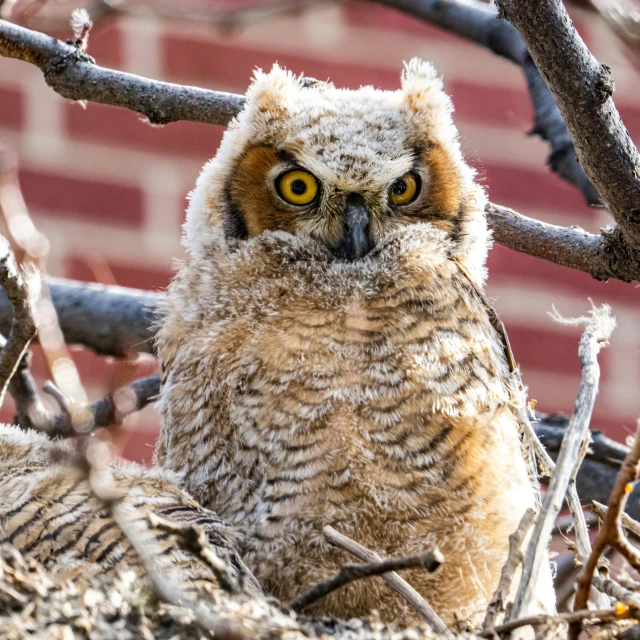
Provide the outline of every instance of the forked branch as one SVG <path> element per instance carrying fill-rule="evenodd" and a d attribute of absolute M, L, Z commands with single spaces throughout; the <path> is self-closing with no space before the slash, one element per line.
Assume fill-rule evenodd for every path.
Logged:
<path fill-rule="evenodd" d="M 612 99 L 614 85 L 609 68 L 599 63 L 593 56 L 576 30 L 562 2 L 555 0 L 495 0 L 501 14 L 517 28 L 533 59 L 554 96 L 573 140 L 580 163 L 600 194 L 623 233 L 631 253 L 635 252 L 636 260 L 640 259 L 640 181 L 637 176 L 640 163 L 638 152 L 625 127 Z"/>

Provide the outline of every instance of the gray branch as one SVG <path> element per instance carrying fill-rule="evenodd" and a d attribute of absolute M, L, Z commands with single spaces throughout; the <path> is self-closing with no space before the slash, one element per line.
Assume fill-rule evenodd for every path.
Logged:
<path fill-rule="evenodd" d="M 490 203 L 486 208 L 487 220 L 497 242 L 514 250 L 557 264 L 582 271 L 599 280 L 614 278 L 627 282 L 640 280 L 640 263 L 635 252 L 631 249 L 618 228 L 597 234 L 591 234 L 578 227 L 562 227 L 539 221 L 520 214 L 508 208 Z"/>
<path fill-rule="evenodd" d="M 47 278 L 51 297 L 57 312 L 60 325 L 66 343 L 86 346 L 102 356 L 124 357 L 137 353 L 153 353 L 154 324 L 157 320 L 156 306 L 162 295 L 152 292 L 113 286 L 107 286 L 54 278 Z M 4 292 L 0 290 L 0 334 L 8 335 L 12 322 L 12 308 Z"/>
<path fill-rule="evenodd" d="M 599 63 L 592 55 L 575 29 L 562 3 L 558 0 L 497 0 L 497 4 L 502 13 L 519 31 L 532 57 L 552 92 L 573 140 L 580 163 L 596 187 L 627 240 L 630 251 L 635 253 L 635 260 L 640 259 L 640 165 L 637 150 L 630 137 L 611 98 L 614 87 L 609 68 Z"/>
<path fill-rule="evenodd" d="M 551 152 L 548 159 L 549 167 L 562 178 L 579 189 L 589 205 L 602 205 L 597 191 L 577 161 L 573 142 L 552 94 L 548 89 L 517 30 L 507 21 L 499 18 L 495 7 L 479 0 L 374 0 L 380 3 L 402 11 L 422 20 L 429 22 L 483 47 L 521 67 L 525 77 L 534 112 L 534 124 L 530 133 L 538 135 L 550 144 Z"/>
<path fill-rule="evenodd" d="M 219 125 L 226 125 L 241 109 L 245 100 L 243 96 L 147 79 L 136 75 L 104 68 L 95 64 L 93 59 L 73 45 L 68 44 L 39 32 L 25 28 L 0 19 L 0 55 L 29 62 L 39 67 L 48 85 L 63 97 L 73 100 L 89 100 L 104 104 L 124 107 L 142 113 L 151 123 L 162 124 L 183 120 Z"/>

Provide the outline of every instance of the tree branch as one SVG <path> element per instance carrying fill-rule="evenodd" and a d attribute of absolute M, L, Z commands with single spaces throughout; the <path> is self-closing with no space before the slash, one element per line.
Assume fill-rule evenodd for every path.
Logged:
<path fill-rule="evenodd" d="M 152 339 L 155 334 L 154 324 L 158 319 L 156 307 L 162 295 L 157 293 L 115 286 L 107 286 L 54 278 L 46 278 L 66 343 L 86 346 L 102 356 L 127 357 L 137 353 L 153 353 Z M 4 292 L 0 290 L 0 333 L 7 335 L 12 323 L 12 308 Z"/>
<path fill-rule="evenodd" d="M 516 251 L 557 264 L 582 271 L 599 280 L 614 278 L 629 282 L 640 279 L 640 263 L 635 252 L 631 250 L 617 228 L 605 231 L 598 235 L 589 233 L 578 227 L 562 227 L 539 221 L 520 214 L 509 208 L 489 203 L 486 209 L 487 221 L 496 242 Z"/>
<path fill-rule="evenodd" d="M 95 64 L 93 59 L 78 48 L 41 33 L 0 20 L 0 55 L 23 60 L 39 67 L 48 85 L 63 97 L 73 100 L 88 100 L 110 105 L 125 107 L 145 115 L 151 123 L 164 124 L 179 120 L 185 120 L 225 126 L 241 109 L 245 100 L 242 96 L 152 80 L 131 74 L 104 68 Z"/>
<path fill-rule="evenodd" d="M 551 150 L 548 160 L 549 167 L 562 178 L 579 189 L 589 205 L 602 205 L 597 191 L 577 161 L 573 142 L 552 94 L 545 84 L 524 43 L 517 30 L 507 21 L 499 18 L 495 7 L 479 0 L 373 0 L 379 3 L 399 10 L 438 26 L 475 43 L 520 66 L 525 76 L 534 112 L 534 124 L 530 134 L 536 134 L 549 143 Z"/>
<path fill-rule="evenodd" d="M 18 269 L 14 256 L 5 238 L 0 235 L 0 283 L 6 293 L 11 310 L 11 319 L 8 332 L 0 353 L 0 405 L 2 404 L 7 389 L 31 341 L 35 337 L 37 330 L 35 311 L 33 307 L 35 288 L 29 281 Z M 34 276 L 39 286 L 36 271 L 32 271 Z"/>
<path fill-rule="evenodd" d="M 509 537 L 509 549 L 507 559 L 502 569 L 498 585 L 489 603 L 485 617 L 482 626 L 483 630 L 491 629 L 495 626 L 495 622 L 498 614 L 506 612 L 506 603 L 514 576 L 517 569 L 523 560 L 523 556 L 521 548 L 525 537 L 532 525 L 536 514 L 534 510 L 529 507 L 525 512 L 516 530 Z"/>
<path fill-rule="evenodd" d="M 575 29 L 562 3 L 557 0 L 497 0 L 498 9 L 519 31 L 532 57 L 552 92 L 573 140 L 580 163 L 598 190 L 608 208 L 628 241 L 629 250 L 640 260 L 640 164 L 637 150 L 630 137 L 611 98 L 614 87 L 609 68 L 596 61 Z"/>

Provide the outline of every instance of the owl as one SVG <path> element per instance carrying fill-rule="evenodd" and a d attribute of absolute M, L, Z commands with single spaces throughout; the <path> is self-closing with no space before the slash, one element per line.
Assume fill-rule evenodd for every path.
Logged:
<path fill-rule="evenodd" d="M 431 65 L 415 60 L 406 65 L 398 91 L 348 90 L 294 75 L 276 66 L 268 73 L 256 72 L 244 109 L 229 126 L 215 158 L 205 165 L 190 199 L 183 235 L 188 253 L 168 291 L 156 345 L 164 372 L 159 404 L 163 422 L 155 457 L 156 465 L 181 474 L 184 490 L 243 534 L 242 557 L 265 590 L 283 601 L 333 574 L 349 558 L 325 542 L 322 530 L 327 524 L 384 556 L 404 556 L 437 546 L 446 558 L 439 572 L 413 571 L 405 576 L 449 625 L 459 618 L 479 623 L 497 583 L 508 549 L 508 537 L 538 497 L 514 410 L 515 389 L 503 343 L 482 296 L 489 236 L 484 215 L 486 196 L 461 154 L 450 101 Z M 316 604 L 311 613 L 341 617 L 364 616 L 376 610 L 383 620 L 413 621 L 415 614 L 378 578 L 354 583 Z M 550 571 L 540 591 L 541 607 L 554 610 Z"/>
<path fill-rule="evenodd" d="M 150 567 L 182 593 L 208 595 L 219 590 L 218 575 L 174 528 L 162 526 L 167 522 L 177 528 L 194 526 L 203 531 L 211 551 L 227 565 L 228 586 L 247 596 L 258 596 L 262 592 L 238 554 L 239 534 L 210 512 L 202 508 L 180 489 L 175 475 L 161 469 L 145 469 L 132 464 L 119 464 L 113 470 L 113 486 L 122 496 L 114 506 L 109 506 L 95 495 L 71 445 L 52 442 L 46 435 L 31 431 L 25 432 L 16 426 L 0 425 L 0 545 L 11 544 L 29 559 L 36 560 L 59 580 L 72 581 L 82 590 L 95 584 L 96 574 L 107 577 L 122 570 L 136 571 L 142 577 Z"/>

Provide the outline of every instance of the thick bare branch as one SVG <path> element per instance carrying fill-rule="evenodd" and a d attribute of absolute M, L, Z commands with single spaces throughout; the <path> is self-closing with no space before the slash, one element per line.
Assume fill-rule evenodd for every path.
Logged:
<path fill-rule="evenodd" d="M 162 296 L 156 293 L 128 288 L 85 283 L 48 277 L 47 282 L 66 343 L 86 346 L 102 356 L 126 357 L 136 353 L 153 353 L 152 339 L 155 333 L 154 324 L 157 320 L 157 305 Z M 12 308 L 4 292 L 0 291 L 0 333 L 7 335 L 12 323 Z"/>
<path fill-rule="evenodd" d="M 496 0 L 500 11 L 519 31 L 532 57 L 554 95 L 574 143 L 580 163 L 598 190 L 609 210 L 624 233 L 630 246 L 636 249 L 636 259 L 640 259 L 640 165 L 638 152 L 623 123 L 611 97 L 614 87 L 609 68 L 599 63 L 592 55 L 574 27 L 562 2 L 555 0 Z"/>
<path fill-rule="evenodd" d="M 505 20 L 499 18 L 495 6 L 478 0 L 373 0 L 380 3 L 397 9 L 450 31 L 463 38 L 471 41 L 520 66 L 525 76 L 534 112 L 534 125 L 531 131 L 548 142 L 551 148 L 548 163 L 553 171 L 580 190 L 588 204 L 598 205 L 602 203 L 597 191 L 578 163 L 573 144 L 565 123 L 552 95 L 530 57 L 523 41 L 515 28 Z"/>
<path fill-rule="evenodd" d="M 95 64 L 92 58 L 77 48 L 43 34 L 0 19 L 0 55 L 30 62 L 40 68 L 48 85 L 63 97 L 74 100 L 88 100 L 105 104 L 125 107 L 145 115 L 151 123 L 164 124 L 179 120 L 185 120 L 225 126 L 240 110 L 245 100 L 242 96 L 152 80 L 131 74 L 104 68 Z"/>
<path fill-rule="evenodd" d="M 599 280 L 614 278 L 627 282 L 640 280 L 640 263 L 635 252 L 629 246 L 617 227 L 597 235 L 589 233 L 578 227 L 562 227 L 543 222 L 527 217 L 508 208 L 490 203 L 486 208 L 487 220 L 497 242 L 516 251 L 546 260 L 553 263 L 582 271 Z"/>

